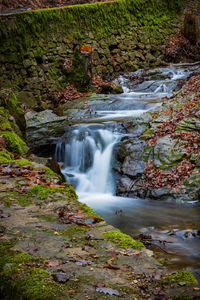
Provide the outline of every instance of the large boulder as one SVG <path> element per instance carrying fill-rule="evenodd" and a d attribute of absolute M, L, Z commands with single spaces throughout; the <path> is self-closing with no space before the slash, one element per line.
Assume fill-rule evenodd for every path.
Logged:
<path fill-rule="evenodd" d="M 60 117 L 53 113 L 52 110 L 44 110 L 44 111 L 36 113 L 37 112 L 27 112 L 25 116 L 27 124 L 27 128 L 26 132 L 27 142 L 32 151 L 46 151 L 49 146 L 50 148 L 50 146 L 55 139 L 63 135 L 68 124 L 68 120 L 67 120 L 66 116 Z"/>

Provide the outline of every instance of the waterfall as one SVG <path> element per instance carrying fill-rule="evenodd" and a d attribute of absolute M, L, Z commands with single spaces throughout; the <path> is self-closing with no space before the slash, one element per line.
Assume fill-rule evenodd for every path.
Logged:
<path fill-rule="evenodd" d="M 78 193 L 114 193 L 114 185 L 111 166 L 112 151 L 113 147 L 117 140 L 118 136 L 113 130 L 106 129 L 92 128 L 88 125 L 80 125 L 78 126 L 74 126 L 71 131 L 70 136 L 66 142 L 60 142 L 56 144 L 55 159 L 57 161 L 63 161 L 65 166 L 61 169 L 67 181 L 73 185 Z"/>

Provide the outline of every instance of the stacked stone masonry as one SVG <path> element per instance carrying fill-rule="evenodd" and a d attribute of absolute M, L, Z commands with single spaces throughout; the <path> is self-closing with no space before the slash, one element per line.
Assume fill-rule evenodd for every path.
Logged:
<path fill-rule="evenodd" d="M 180 5 L 181 0 L 158 1 L 136 0 L 118 1 L 119 2 L 83 5 L 59 9 L 51 9 L 21 13 L 8 16 L 2 16 L 0 22 L 0 57 L 1 73 L 0 86 L 4 88 L 10 87 L 16 91 L 24 102 L 35 103 L 45 100 L 67 84 L 67 76 L 64 67 L 65 58 L 72 58 L 75 47 L 86 44 L 92 46 L 92 72 L 93 76 L 99 75 L 107 79 L 114 73 L 133 71 L 138 68 L 159 65 L 163 60 L 166 42 L 177 28 L 176 18 Z"/>

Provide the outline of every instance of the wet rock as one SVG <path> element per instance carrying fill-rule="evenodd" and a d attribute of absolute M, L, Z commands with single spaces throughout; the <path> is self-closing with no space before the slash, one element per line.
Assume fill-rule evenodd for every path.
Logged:
<path fill-rule="evenodd" d="M 118 94 L 123 93 L 123 91 L 122 87 L 119 83 L 113 82 L 111 83 L 112 91 L 111 93 L 114 94 Z"/>
<path fill-rule="evenodd" d="M 64 283 L 68 281 L 69 281 L 70 278 L 66 273 L 61 272 L 53 274 L 53 277 L 55 281 L 60 283 Z"/>
<path fill-rule="evenodd" d="M 1 211 L 0 214 L 0 218 L 6 218 L 10 217 L 10 214 L 8 213 L 3 213 L 3 211 Z"/>
<path fill-rule="evenodd" d="M 110 288 L 106 288 L 102 287 L 104 288 L 96 288 L 96 291 L 99 292 L 110 295 L 120 296 L 119 292 L 116 290 L 114 290 Z"/>
<path fill-rule="evenodd" d="M 122 170 L 123 174 L 133 177 L 139 176 L 139 175 L 143 173 L 145 161 L 141 159 L 143 154 L 142 151 L 144 147 L 144 143 L 141 141 L 137 141 L 131 148 L 131 154 L 127 157 L 126 158 L 122 166 Z"/>
<path fill-rule="evenodd" d="M 36 150 L 48 145 L 52 143 L 53 138 L 59 137 L 63 135 L 65 131 L 65 127 L 67 126 L 68 122 L 66 117 L 59 117 L 50 110 L 46 110 L 41 112 L 37 113 L 28 112 L 25 117 L 26 117 L 27 127 L 26 135 L 27 137 L 27 141 L 32 150 Z"/>

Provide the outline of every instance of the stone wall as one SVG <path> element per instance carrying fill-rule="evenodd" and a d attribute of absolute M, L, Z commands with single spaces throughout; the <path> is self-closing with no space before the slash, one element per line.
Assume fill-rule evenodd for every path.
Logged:
<path fill-rule="evenodd" d="M 119 0 L 121 1 L 79 5 L 58 9 L 48 9 L 26 12 L 8 16 L 2 16 L 0 22 L 0 56 L 1 74 L 0 85 L 4 88 L 12 87 L 19 95 L 21 99 L 30 106 L 37 106 L 43 100 L 50 99 L 51 95 L 65 86 L 68 80 L 64 65 L 65 59 L 72 58 L 75 47 L 83 45 L 92 45 L 92 70 L 93 76 L 99 75 L 105 78 L 116 72 L 133 71 L 139 67 L 155 66 L 160 64 L 164 54 L 165 44 L 176 28 L 176 17 L 181 5 L 181 0 Z"/>

